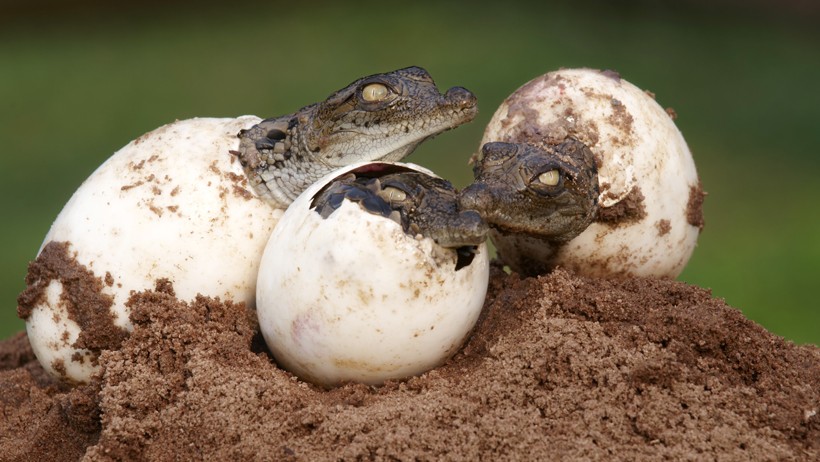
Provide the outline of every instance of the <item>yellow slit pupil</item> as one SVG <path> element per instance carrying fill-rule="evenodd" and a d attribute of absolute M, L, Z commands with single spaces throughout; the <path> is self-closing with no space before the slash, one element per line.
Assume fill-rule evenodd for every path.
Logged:
<path fill-rule="evenodd" d="M 382 84 L 377 83 L 373 83 L 364 87 L 362 91 L 362 97 L 365 101 L 372 102 L 380 101 L 386 98 L 388 94 L 388 90 L 386 86 Z"/>
<path fill-rule="evenodd" d="M 397 188 L 391 187 L 386 187 L 383 191 L 388 199 L 392 201 L 401 201 L 405 200 L 407 196 L 405 192 Z"/>
<path fill-rule="evenodd" d="M 538 176 L 538 180 L 542 183 L 549 186 L 554 186 L 558 184 L 560 179 L 559 171 L 555 170 L 551 170 L 543 173 Z"/>

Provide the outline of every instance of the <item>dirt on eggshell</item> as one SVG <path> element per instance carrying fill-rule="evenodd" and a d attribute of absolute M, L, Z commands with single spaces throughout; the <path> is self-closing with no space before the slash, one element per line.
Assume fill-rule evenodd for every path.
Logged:
<path fill-rule="evenodd" d="M 702 186 L 699 182 L 696 186 L 691 186 L 689 197 L 687 204 L 686 214 L 687 222 L 691 225 L 697 227 L 702 231 L 705 225 L 705 221 L 703 211 L 703 204 L 707 193 L 703 190 Z"/>
<path fill-rule="evenodd" d="M 645 198 L 641 190 L 638 186 L 634 186 L 626 196 L 618 202 L 609 207 L 601 207 L 596 218 L 596 222 L 605 223 L 614 226 L 624 224 L 630 224 L 639 221 L 647 216 L 646 210 L 644 202 Z"/>
<path fill-rule="evenodd" d="M 37 258 L 29 265 L 26 281 L 27 287 L 18 298 L 18 316 L 22 319 L 27 320 L 37 305 L 46 302 L 48 285 L 53 281 L 59 281 L 63 288 L 60 298 L 60 306 L 65 309 L 66 317 L 79 326 L 80 332 L 76 340 L 69 347 L 80 350 L 88 350 L 86 354 L 74 354 L 70 360 L 82 363 L 86 361 L 96 364 L 101 351 L 117 348 L 127 336 L 127 331 L 116 325 L 110 308 L 113 304 L 113 296 L 103 293 L 103 285 L 113 285 L 113 277 L 108 272 L 103 279 L 97 276 L 85 266 L 79 263 L 71 252 L 71 245 L 66 242 L 49 241 L 43 248 Z M 57 359 L 50 366 L 64 377 L 66 369 L 62 359 Z M 68 331 L 62 333 L 62 342 L 69 346 Z"/>
<path fill-rule="evenodd" d="M 160 280 L 155 290 L 134 294 L 130 301 L 135 329 L 118 351 L 104 351 L 99 359 L 103 371 L 89 384 L 71 388 L 48 377 L 36 361 L 23 333 L 0 343 L 0 459 L 9 461 L 66 460 L 110 461 L 117 460 L 499 460 L 505 459 L 636 460 L 816 460 L 820 453 L 820 348 L 795 345 L 771 334 L 704 290 L 675 281 L 638 279 L 610 280 L 582 278 L 560 269 L 545 277 L 525 279 L 494 270 L 482 320 L 462 350 L 443 366 L 421 376 L 376 387 L 350 384 L 327 392 L 308 385 L 275 366 L 257 330 L 253 313 L 243 305 L 204 297 L 188 302 L 177 300 L 170 283 Z"/>

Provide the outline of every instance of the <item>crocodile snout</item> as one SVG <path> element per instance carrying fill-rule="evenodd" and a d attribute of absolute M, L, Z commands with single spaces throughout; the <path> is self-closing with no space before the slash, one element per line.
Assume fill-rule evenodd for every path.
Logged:
<path fill-rule="evenodd" d="M 458 234 L 462 241 L 462 245 L 478 245 L 485 241 L 489 230 L 488 225 L 476 211 L 470 210 L 459 212 L 458 220 L 459 226 L 457 226 Z"/>
<path fill-rule="evenodd" d="M 467 211 L 474 211 L 483 216 L 488 211 L 492 209 L 494 204 L 492 195 L 490 189 L 486 184 L 478 182 L 474 182 L 462 190 L 458 195 L 459 209 Z"/>

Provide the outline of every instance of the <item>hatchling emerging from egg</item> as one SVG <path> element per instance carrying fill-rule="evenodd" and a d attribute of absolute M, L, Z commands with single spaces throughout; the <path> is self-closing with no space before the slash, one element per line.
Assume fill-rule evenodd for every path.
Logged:
<path fill-rule="evenodd" d="M 405 171 L 370 177 L 361 173 L 350 173 L 336 180 L 314 198 L 313 204 L 317 213 L 326 218 L 341 206 L 345 199 L 358 203 L 368 212 L 388 218 L 400 224 L 405 233 L 415 236 L 431 238 L 440 247 L 456 250 L 458 256 L 455 271 L 471 263 L 476 246 L 484 242 L 488 229 L 481 216 L 475 211 L 461 211 L 457 209 L 457 196 L 451 182 L 419 171 Z"/>
<path fill-rule="evenodd" d="M 598 198 L 594 207 L 588 195 L 582 194 L 576 200 L 585 199 L 584 213 L 578 212 L 579 203 L 563 210 L 562 195 L 549 196 L 584 177 L 557 168 L 562 177 L 510 177 L 511 184 L 503 185 L 498 182 L 513 172 L 511 165 L 530 163 L 532 151 L 524 148 L 519 156 L 508 156 L 502 169 L 494 165 L 495 154 L 476 166 L 477 184 L 492 185 L 492 201 L 482 197 L 478 204 L 496 229 L 492 236 L 504 262 L 517 271 L 538 275 L 558 265 L 587 276 L 675 278 L 680 274 L 691 256 L 704 223 L 702 209 L 704 197 L 691 152 L 674 121 L 674 112 L 662 108 L 651 94 L 623 79 L 617 72 L 588 69 L 562 69 L 541 75 L 521 86 L 502 102 L 486 127 L 481 144 L 496 142 L 522 143 L 544 149 L 548 158 L 561 153 L 565 143 L 584 143 L 592 155 L 597 173 L 597 182 Z M 585 222 L 587 227 L 574 237 L 549 228 L 568 226 L 568 233 L 575 233 Z M 464 199 L 474 202 L 482 187 L 476 186 Z M 539 183 L 558 179 L 558 183 L 548 187 Z M 545 200 L 546 211 L 534 206 Z M 499 204 L 495 209 L 484 204 L 493 201 Z M 598 213 L 594 220 L 589 220 L 595 207 Z M 541 188 L 536 191 L 527 190 L 524 186 Z M 571 214 L 576 223 L 569 224 Z"/>
<path fill-rule="evenodd" d="M 344 168 L 311 186 L 287 209 L 266 247 L 260 267 L 257 286 L 257 311 L 261 331 L 278 364 L 303 379 L 328 388 L 350 380 L 375 385 L 389 379 L 399 379 L 423 372 L 442 363 L 458 349 L 477 320 L 486 294 L 489 268 L 486 243 L 487 226 L 477 212 L 460 210 L 453 185 L 421 167 L 410 164 L 371 163 Z"/>
<path fill-rule="evenodd" d="M 593 154 L 583 143 L 570 138 L 559 144 L 539 147 L 523 143 L 494 142 L 485 144 L 474 166 L 475 181 L 460 193 L 459 201 L 463 209 L 477 211 L 489 224 L 491 238 L 497 249 L 500 260 L 516 272 L 527 275 L 543 274 L 551 268 L 551 258 L 559 248 L 583 232 L 597 216 L 599 191 L 597 170 Z"/>

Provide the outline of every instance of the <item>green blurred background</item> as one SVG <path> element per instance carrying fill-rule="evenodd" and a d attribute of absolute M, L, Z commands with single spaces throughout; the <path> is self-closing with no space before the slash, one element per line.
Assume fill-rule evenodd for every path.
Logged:
<path fill-rule="evenodd" d="M 614 68 L 626 79 L 657 94 L 657 101 L 678 111 L 677 123 L 692 149 L 708 196 L 705 208 L 707 224 L 696 251 L 681 280 L 707 288 L 773 332 L 797 342 L 820 344 L 820 311 L 815 293 L 820 266 L 819 159 L 820 145 L 820 1 L 783 1 L 595 2 L 401 2 L 401 9 L 389 3 L 289 2 L 234 2 L 227 6 L 205 2 L 67 2 L 30 0 L 0 3 L 0 239 L 4 249 L 0 263 L 0 339 L 24 327 L 15 314 L 15 298 L 23 288 L 27 262 L 33 258 L 50 224 L 77 186 L 112 153 L 137 136 L 176 119 L 199 116 L 280 115 L 319 100 L 358 77 L 415 64 L 427 68 L 443 89 L 461 84 L 478 95 L 481 110 L 476 122 L 425 143 L 409 160 L 429 166 L 461 187 L 471 180 L 466 158 L 476 149 L 485 125 L 502 99 L 529 79 L 560 67 Z"/>

